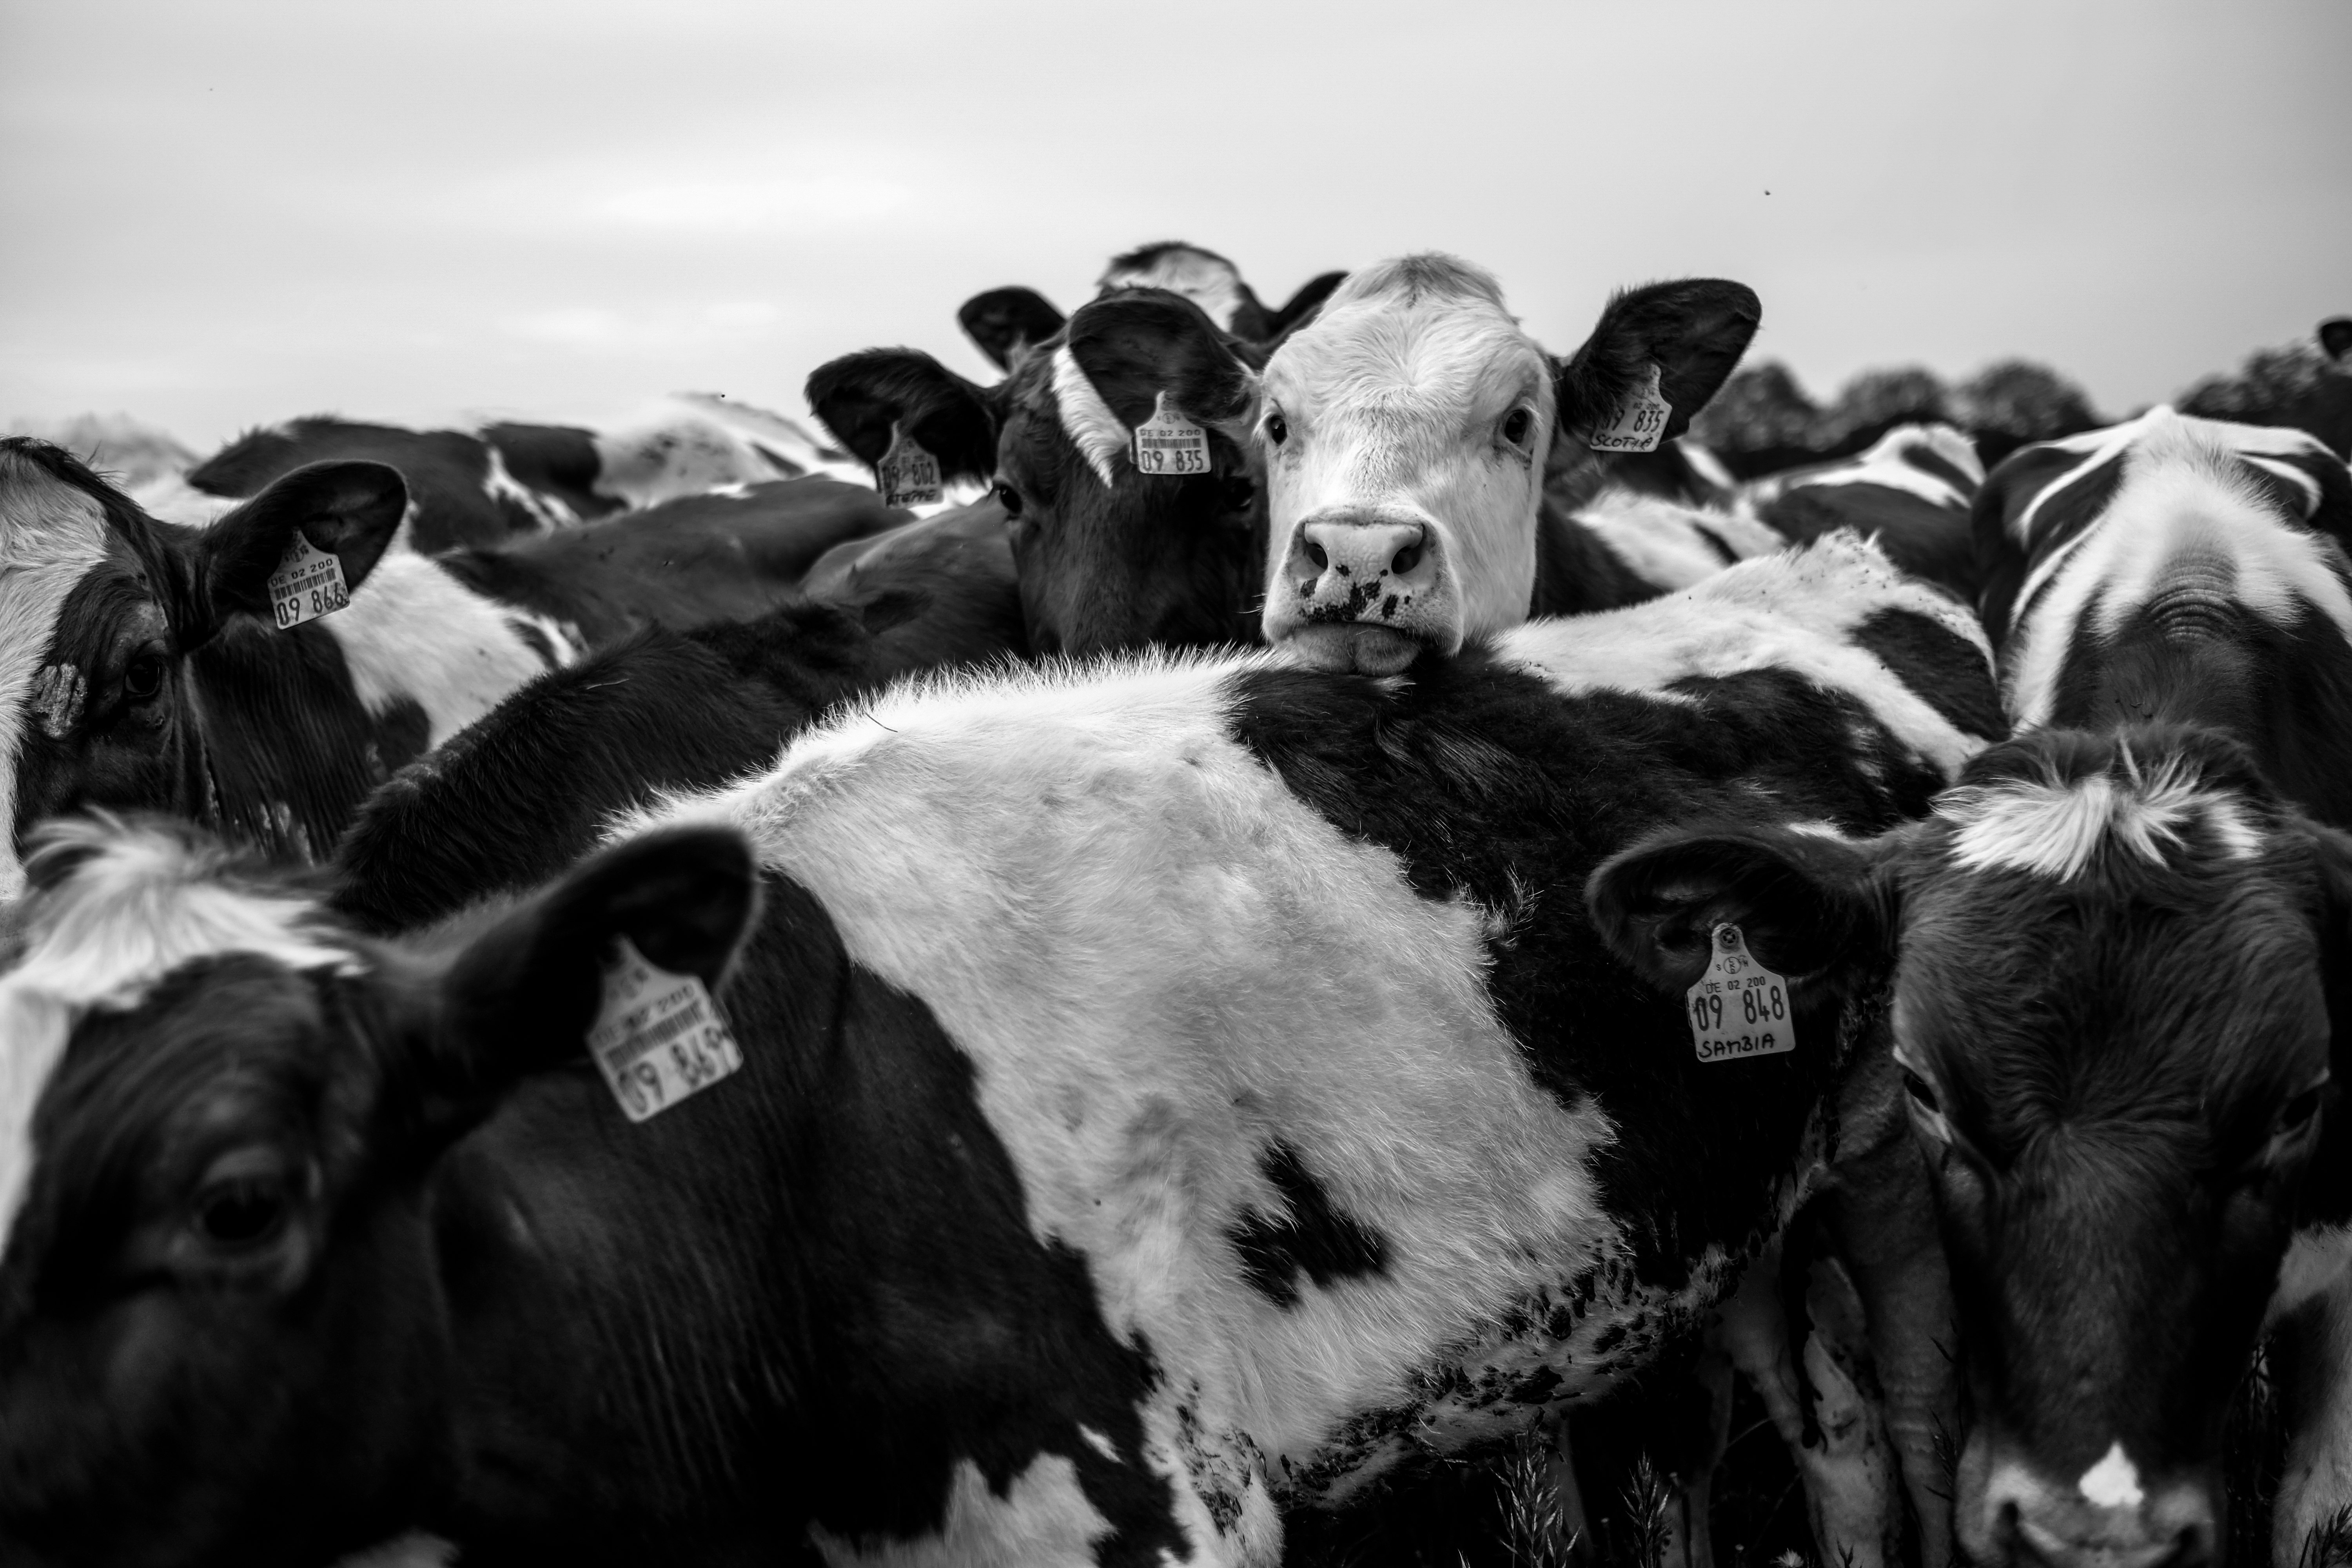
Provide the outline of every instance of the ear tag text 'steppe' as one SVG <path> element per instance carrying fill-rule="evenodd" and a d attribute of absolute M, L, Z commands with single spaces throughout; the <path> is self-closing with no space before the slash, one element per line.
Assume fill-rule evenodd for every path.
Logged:
<path fill-rule="evenodd" d="M 1711 1062 L 1791 1052 L 1794 1047 L 1792 1009 L 1786 980 L 1763 966 L 1748 952 L 1739 927 L 1726 922 L 1713 928 L 1711 959 L 1707 969 L 1685 994 L 1698 1060 Z"/>
<path fill-rule="evenodd" d="M 276 626 L 282 631 L 348 606 L 350 597 L 338 555 L 316 549 L 299 528 L 294 531 L 291 543 L 267 584 Z"/>
<path fill-rule="evenodd" d="M 893 507 L 935 504 L 944 499 L 940 470 L 937 458 L 893 422 L 891 445 L 876 467 L 884 505 Z"/>
<path fill-rule="evenodd" d="M 1179 477 L 1208 473 L 1210 467 L 1205 430 L 1171 405 L 1167 391 L 1159 392 L 1153 412 L 1144 424 L 1136 428 L 1133 435 L 1133 458 L 1139 471 L 1147 475 Z"/>
<path fill-rule="evenodd" d="M 740 1069 L 743 1058 L 724 1019 L 699 977 L 664 971 L 646 961 L 625 937 L 604 971 L 602 1005 L 586 1038 L 592 1057 L 629 1120 L 641 1122 Z"/>
<path fill-rule="evenodd" d="M 1662 441 L 1673 407 L 1660 394 L 1660 368 L 1654 361 L 1646 366 L 1645 378 L 1607 418 L 1597 423 L 1588 443 L 1594 451 L 1643 453 L 1654 450 Z"/>

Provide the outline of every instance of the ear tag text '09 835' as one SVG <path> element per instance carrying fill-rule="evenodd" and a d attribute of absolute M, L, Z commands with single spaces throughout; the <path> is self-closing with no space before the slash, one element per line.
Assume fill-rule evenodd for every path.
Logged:
<path fill-rule="evenodd" d="M 743 1058 L 726 1022 L 699 977 L 664 971 L 645 959 L 625 937 L 603 973 L 603 1002 L 586 1040 L 598 1069 L 630 1121 L 641 1122 L 740 1069 Z"/>
<path fill-rule="evenodd" d="M 1660 391 L 1661 371 L 1654 361 L 1645 366 L 1645 377 L 1605 420 L 1598 422 L 1587 443 L 1594 451 L 1644 453 L 1654 450 L 1661 444 L 1673 408 Z"/>
<path fill-rule="evenodd" d="M 1146 475 L 1181 477 L 1208 473 L 1210 466 L 1205 430 L 1171 405 L 1169 394 L 1163 389 L 1157 395 L 1154 410 L 1144 424 L 1134 429 L 1132 455 L 1138 470 Z"/>

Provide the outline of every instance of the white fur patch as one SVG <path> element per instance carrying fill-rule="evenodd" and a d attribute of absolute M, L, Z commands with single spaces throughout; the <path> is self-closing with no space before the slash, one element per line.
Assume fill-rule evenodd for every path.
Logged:
<path fill-rule="evenodd" d="M 811 1539 L 829 1563 L 880 1568 L 1094 1568 L 1093 1542 L 1110 1532 L 1111 1525 L 1085 1496 L 1071 1459 L 1059 1454 L 1042 1454 L 998 1496 L 972 1460 L 961 1460 L 953 1474 L 942 1525 L 938 1533 L 908 1541 L 868 1539 L 851 1542 L 813 1527 Z"/>
<path fill-rule="evenodd" d="M 1276 661 L 1262 654 L 1145 658 L 905 685 L 802 736 L 769 775 L 655 813 L 650 820 L 723 820 L 749 832 L 761 858 L 820 899 L 853 959 L 924 1002 L 975 1068 L 976 1093 L 1020 1173 L 1032 1232 L 1084 1255 L 1111 1331 L 1150 1343 L 1167 1383 L 1144 1418 L 1157 1468 L 1186 1412 L 1182 1472 L 1273 1528 L 1265 1477 L 1322 1453 L 1349 1415 L 1413 1396 L 1404 1375 L 1496 1337 L 1512 1304 L 1568 1285 L 1615 1245 L 1589 1163 L 1613 1131 L 1597 1105 L 1564 1106 L 1538 1087 L 1487 994 L 1484 911 L 1415 895 L 1395 854 L 1339 831 L 1229 734 L 1234 678 Z M 1301 1277 L 1296 1303 L 1278 1308 L 1248 1283 L 1230 1237 L 1246 1214 L 1281 1211 L 1261 1163 L 1280 1137 L 1346 1213 L 1384 1239 L 1386 1269 L 1319 1285 Z M 1596 1375 L 1589 1363 L 1560 1367 L 1564 1378 Z"/>
<path fill-rule="evenodd" d="M 871 488 L 871 472 L 786 416 L 708 393 L 683 393 L 662 399 L 592 437 L 600 465 L 594 490 L 635 509 L 754 483 L 815 474 Z"/>
<path fill-rule="evenodd" d="M 1132 433 L 1109 408 L 1066 345 L 1055 349 L 1051 363 L 1053 388 L 1061 426 L 1107 488 L 1114 484 L 1116 463 L 1128 447 Z"/>
<path fill-rule="evenodd" d="M 427 715 L 429 744 L 436 745 L 487 712 L 525 682 L 552 667 L 517 631 L 516 621 L 528 621 L 548 636 L 557 666 L 572 663 L 580 654 L 579 641 L 558 623 L 526 614 L 475 593 L 433 562 L 395 542 L 352 594 L 347 608 L 318 623 L 339 642 L 360 701 L 371 715 L 380 716 L 400 700 L 415 700 Z"/>
<path fill-rule="evenodd" d="M 1955 825 L 1954 858 L 1968 869 L 2016 869 L 2066 881 L 2080 873 L 2106 842 L 2158 866 L 2185 843 L 2184 827 L 2200 822 L 2233 859 L 2248 859 L 2261 853 L 2263 838 L 2234 795 L 2207 789 L 2194 771 L 2179 758 L 2168 758 L 2145 773 L 2126 748 L 2123 779 L 2103 773 L 2072 780 L 2020 779 L 1950 791 L 1937 803 L 1936 816 Z"/>
<path fill-rule="evenodd" d="M 1904 491 L 1937 506 L 1968 510 L 1986 475 L 1972 444 L 1962 432 L 1943 424 L 1913 424 L 1891 429 L 1864 453 L 1844 462 L 1765 478 L 1741 489 L 1741 500 L 1759 508 L 1794 489 L 1866 483 Z M 1965 491 L 1944 477 L 1909 460 L 1913 453 L 1926 453 L 1958 469 L 1971 482 Z"/>
<path fill-rule="evenodd" d="M 1666 590 L 1685 587 L 1725 569 L 1724 549 L 1738 560 L 1776 552 L 1787 547 L 1786 539 L 1748 514 L 1688 506 L 1611 485 L 1576 512 L 1573 520 L 1587 528 L 1645 582 Z"/>
<path fill-rule="evenodd" d="M 2084 1497 L 2096 1506 L 2109 1509 L 2137 1508 L 2145 1499 L 2138 1471 L 2118 1441 L 2114 1443 L 2105 1456 L 2078 1479 L 2077 1488 Z"/>
<path fill-rule="evenodd" d="M 26 459 L 0 455 L 0 902 L 22 894 L 26 879 L 9 829 L 16 817 L 17 773 L 25 728 L 32 722 L 33 684 L 54 637 L 64 600 L 104 557 L 109 542 L 104 512 L 98 501 Z"/>
<path fill-rule="evenodd" d="M 1149 267 L 1108 270 L 1099 281 L 1098 288 L 1145 287 L 1165 289 L 1189 298 L 1222 329 L 1230 331 L 1245 300 L 1237 270 L 1225 259 L 1189 247 L 1175 247 L 1160 252 Z"/>
<path fill-rule="evenodd" d="M 1853 694 L 1902 744 L 1949 778 L 1987 742 L 1958 731 L 1851 635 L 1864 620 L 1885 610 L 1904 610 L 1927 617 L 1983 653 L 1990 680 L 1990 653 L 1976 618 L 1950 597 L 1897 573 L 1875 546 L 1838 530 L 1805 547 L 1741 562 L 1674 595 L 1614 611 L 1528 622 L 1496 639 L 1499 655 L 1538 673 L 1564 693 L 1609 689 L 1662 695 L 1675 680 L 1775 667 L 1791 668 L 1820 686 Z"/>
<path fill-rule="evenodd" d="M 361 967 L 357 954 L 323 934 L 315 908 L 304 899 L 263 896 L 220 881 L 221 854 L 152 826 L 128 826 L 105 819 L 77 818 L 49 825 L 41 831 L 43 848 L 87 854 L 59 885 L 32 899 L 26 921 L 24 957 L 0 982 L 0 1237 L 13 1226 L 35 1157 L 29 1131 L 34 1111 L 77 1021 L 90 1009 L 134 1007 L 153 983 L 192 959 L 214 953 L 254 952 L 297 970 L 328 967 L 348 973 Z"/>
<path fill-rule="evenodd" d="M 486 495 L 494 502 L 509 502 L 523 510 L 543 530 L 577 525 L 579 519 L 561 499 L 529 489 L 512 477 L 497 448 L 485 443 L 482 447 L 487 460 L 487 471 L 481 486 Z"/>
<path fill-rule="evenodd" d="M 2106 636 L 2159 593 L 2193 586 L 2218 601 L 2242 606 L 2283 626 L 2315 608 L 2352 641 L 2352 596 L 2338 573 L 2342 553 L 2290 519 L 2233 468 L 2235 433 L 2254 428 L 2184 418 L 2160 408 L 2128 426 L 2129 440 L 2102 445 L 2096 461 L 2125 460 L 2125 479 L 2102 515 L 2032 572 L 2019 599 L 2023 607 L 2009 646 L 2008 710 L 2021 730 L 2048 722 L 2074 634 L 2097 600 L 2096 631 Z M 2053 481 L 2034 504 L 2072 477 Z"/>

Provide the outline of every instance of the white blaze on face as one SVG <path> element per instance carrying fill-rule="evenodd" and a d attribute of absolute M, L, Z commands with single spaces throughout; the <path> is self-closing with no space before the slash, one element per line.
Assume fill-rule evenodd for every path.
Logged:
<path fill-rule="evenodd" d="M 1424 526 L 1430 542 L 1420 572 L 1433 580 L 1421 600 L 1422 619 L 1399 628 L 1442 650 L 1525 620 L 1535 580 L 1537 513 L 1555 409 L 1550 361 L 1507 311 L 1498 287 L 1488 274 L 1448 258 L 1422 255 L 1351 273 L 1309 325 L 1289 338 L 1269 363 L 1262 387 L 1260 437 L 1266 458 L 1271 530 L 1265 635 L 1280 642 L 1310 617 L 1290 577 L 1309 530 L 1333 521 Z M 1522 451 L 1503 444 L 1497 431 L 1515 407 L 1533 414 Z M 1271 439 L 1278 418 L 1286 438 Z"/>
<path fill-rule="evenodd" d="M 56 633 L 61 605 L 76 585 L 104 558 L 108 543 L 108 525 L 99 502 L 27 459 L 0 453 L 0 902 L 22 896 L 26 877 L 14 841 L 18 773 L 26 728 L 32 722 L 33 687 Z"/>
<path fill-rule="evenodd" d="M 2146 1497 L 2136 1468 L 2119 1441 L 2114 1442 L 2105 1456 L 2081 1477 L 2076 1486 L 2084 1498 L 2095 1505 L 2105 1509 L 2137 1508 Z"/>

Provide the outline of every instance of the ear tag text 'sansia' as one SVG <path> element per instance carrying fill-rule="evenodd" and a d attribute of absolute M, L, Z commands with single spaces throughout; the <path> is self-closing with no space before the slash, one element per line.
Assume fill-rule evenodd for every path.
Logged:
<path fill-rule="evenodd" d="M 1705 1063 L 1791 1052 L 1794 1047 L 1793 1017 L 1788 985 L 1783 977 L 1767 969 L 1748 952 L 1740 928 L 1723 922 L 1713 929 L 1709 966 L 1686 992 L 1686 1011 L 1691 1022 L 1696 1055 Z"/>
<path fill-rule="evenodd" d="M 936 504 L 944 498 L 939 460 L 894 421 L 890 446 L 876 467 L 884 505 L 893 507 Z"/>
<path fill-rule="evenodd" d="M 603 1002 L 587 1037 L 589 1053 L 629 1120 L 641 1122 L 740 1069 L 743 1058 L 726 1022 L 699 977 L 671 973 L 649 963 L 625 937 L 603 973 Z"/>
<path fill-rule="evenodd" d="M 282 631 L 343 608 L 349 605 L 349 595 L 339 555 L 315 548 L 299 528 L 294 531 L 290 545 L 267 584 L 276 626 Z"/>
<path fill-rule="evenodd" d="M 1646 453 L 1654 450 L 1662 442 L 1673 407 L 1660 393 L 1660 367 L 1654 361 L 1646 365 L 1644 378 L 1608 418 L 1598 422 L 1587 443 L 1594 451 Z"/>
<path fill-rule="evenodd" d="M 1208 473 L 1210 467 L 1206 432 L 1171 405 L 1167 391 L 1159 392 L 1152 415 L 1133 432 L 1133 459 L 1139 471 L 1147 475 L 1179 477 Z"/>

